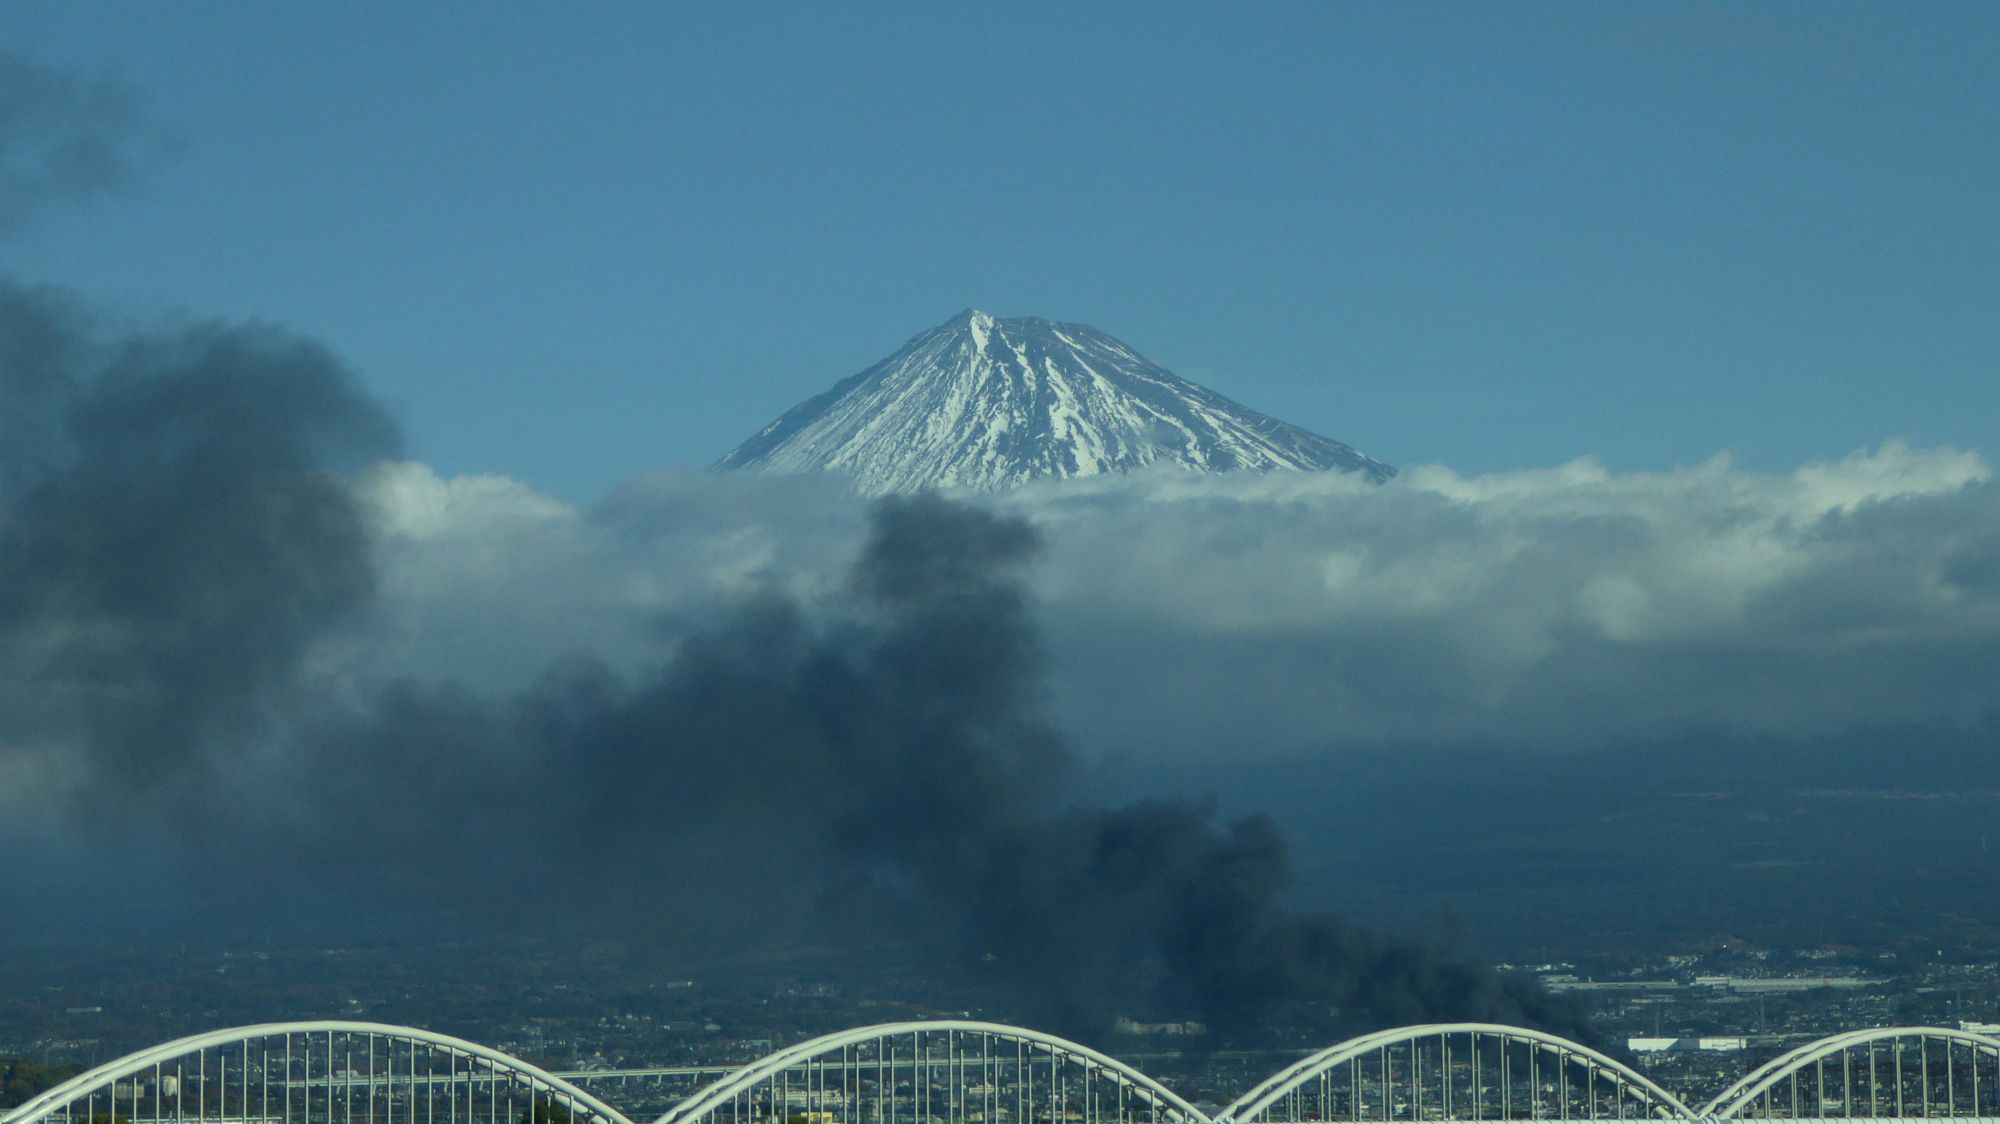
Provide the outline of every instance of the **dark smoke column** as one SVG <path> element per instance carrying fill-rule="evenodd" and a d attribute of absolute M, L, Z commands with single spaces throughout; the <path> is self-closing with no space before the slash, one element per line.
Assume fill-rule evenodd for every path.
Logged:
<path fill-rule="evenodd" d="M 620 901 L 633 925 L 672 932 L 691 912 L 727 931 L 731 918 L 767 933 L 788 931 L 755 904 L 772 901 L 810 906 L 814 934 L 838 934 L 856 951 L 914 947 L 927 965 L 978 983 L 996 1010 L 1063 1031 L 1101 1033 L 1121 1013 L 1194 1014 L 1230 1037 L 1254 1038 L 1273 1016 L 1351 1028 L 1459 1018 L 1516 1021 L 1577 1035 L 1575 1021 L 1535 988 L 1500 979 L 1468 950 L 1399 943 L 1329 916 L 1299 916 L 1281 904 L 1289 876 L 1284 839 L 1264 816 L 1220 824 L 1209 806 L 1193 799 L 1098 807 L 1076 792 L 1071 758 L 1039 710 L 1044 667 L 1023 578 L 1038 546 L 1030 526 L 983 509 L 924 496 L 880 500 L 844 593 L 825 606 L 762 601 L 692 642 L 648 680 L 628 689 L 600 674 L 574 674 L 524 701 L 502 723 L 512 756 L 548 771 L 511 791 L 579 791 L 563 778 L 600 778 L 557 815 L 502 814 L 509 823 L 592 824 L 590 832 L 558 831 L 548 841 L 566 871 L 652 871 L 639 894 L 618 874 L 586 885 L 577 904 Z M 492 720 L 458 721 L 490 740 Z"/>

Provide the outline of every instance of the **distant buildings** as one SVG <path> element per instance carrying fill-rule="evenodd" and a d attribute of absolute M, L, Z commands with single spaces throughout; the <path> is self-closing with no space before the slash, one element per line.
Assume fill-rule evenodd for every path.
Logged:
<path fill-rule="evenodd" d="M 1707 1051 L 1739 1051 L 1748 1048 L 1749 1038 L 1740 1036 L 1707 1036 L 1703 1037 L 1632 1037 L 1627 1039 L 1627 1049 L 1636 1054 L 1672 1052 Z"/>

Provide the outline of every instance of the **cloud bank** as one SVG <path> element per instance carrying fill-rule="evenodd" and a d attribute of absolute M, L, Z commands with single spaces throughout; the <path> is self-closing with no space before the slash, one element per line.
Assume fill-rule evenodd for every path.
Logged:
<path fill-rule="evenodd" d="M 1233 745 L 1245 752 L 1316 752 L 1359 743 L 1489 744 L 1573 751 L 1705 732 L 1811 738 L 1875 724 L 1983 726 L 1994 716 L 1988 684 L 2000 666 L 2000 493 L 1977 455 L 1890 445 L 1776 476 L 1742 471 L 1723 459 L 1668 473 L 1612 474 L 1588 459 L 1550 469 L 1470 478 L 1424 466 L 1377 490 L 1332 477 L 1144 478 L 1016 497 L 1053 543 L 1042 591 L 1067 678 L 1064 710 L 1088 741 L 1117 738 L 1134 714 L 1151 724 L 1141 741 L 1157 745 Z"/>
<path fill-rule="evenodd" d="M 1724 458 L 1667 473 L 1612 473 L 1595 462 L 1469 478 L 1424 465 L 1381 487 L 1337 475 L 1209 476 L 1160 473 L 1033 487 L 980 502 L 1037 526 L 1048 546 L 1027 577 L 1054 666 L 1048 690 L 1060 724 L 1085 753 L 1171 757 L 1337 755 L 1344 747 L 1408 744 L 1581 752 L 1704 734 L 1808 739 L 1886 725 L 1981 731 L 1995 718 L 1989 685 L 2000 666 L 2000 488 L 1976 453 L 1889 445 L 1778 475 L 1741 470 Z M 719 606 L 763 590 L 810 597 L 834 583 L 864 531 L 864 507 L 822 480 L 668 474 L 636 482 L 593 510 L 572 509 L 505 478 L 442 480 L 417 463 L 381 465 L 363 483 L 382 549 L 384 594 L 373 628 L 342 637 L 322 653 L 328 665 L 456 675 L 494 688 L 527 681 L 553 652 L 585 652 L 636 669 Z"/>

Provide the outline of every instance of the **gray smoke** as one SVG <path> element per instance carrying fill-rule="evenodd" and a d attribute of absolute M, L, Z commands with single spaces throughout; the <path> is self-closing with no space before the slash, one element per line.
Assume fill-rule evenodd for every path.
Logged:
<path fill-rule="evenodd" d="M 48 205 L 102 195 L 126 187 L 165 146 L 162 132 L 144 116 L 134 90 L 113 78 L 85 76 L 39 65 L 17 54 L 0 52 L 0 235 L 14 229 Z"/>
<path fill-rule="evenodd" d="M 113 798 L 132 815 L 172 808 L 213 784 L 218 770 L 241 767 L 270 718 L 290 705 L 300 660 L 322 629 L 366 601 L 372 586 L 371 544 L 339 470 L 395 449 L 395 429 L 334 358 L 313 344 L 268 327 L 196 323 L 150 333 L 110 331 L 73 299 L 0 281 L 0 728 L 0 762 L 66 780 L 78 801 Z"/>
<path fill-rule="evenodd" d="M 1010 1015 L 1076 1033 L 1102 1032 L 1117 1013 L 1193 1014 L 1240 1036 L 1278 1010 L 1343 1025 L 1474 1017 L 1576 1026 L 1537 991 L 1503 982 L 1467 950 L 1397 943 L 1329 916 L 1298 916 L 1282 904 L 1289 877 L 1284 842 L 1267 818 L 1220 822 L 1210 806 L 1183 800 L 1099 807 L 1080 796 L 1074 762 L 1039 715 L 1043 662 L 1022 580 L 1039 544 L 1025 522 L 931 498 L 884 500 L 873 508 L 870 537 L 839 594 L 810 605 L 771 595 L 691 638 L 653 672 L 630 681 L 582 660 L 553 669 L 534 689 L 494 702 L 460 688 L 402 684 L 372 709 L 322 727 L 287 790 L 314 794 L 300 814 L 319 817 L 321 859 L 357 875 L 354 890 L 452 902 L 465 911 L 532 901 L 537 918 L 682 948 L 821 935 L 857 949 L 895 949 L 973 986 Z"/>

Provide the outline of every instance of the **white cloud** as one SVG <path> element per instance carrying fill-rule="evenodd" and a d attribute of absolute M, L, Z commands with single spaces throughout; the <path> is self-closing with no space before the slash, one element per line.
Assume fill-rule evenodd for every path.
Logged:
<path fill-rule="evenodd" d="M 1465 478 L 1441 467 L 1417 467 L 1380 489 L 1336 477 L 1143 477 L 1019 493 L 1007 502 L 1049 528 L 1048 612 L 1062 640 L 1064 712 L 1102 739 L 1170 744 L 1229 738 L 1282 752 L 1344 742 L 1409 739 L 1571 745 L 1710 730 L 1807 735 L 1864 722 L 1921 722 L 1982 709 L 1984 682 L 1935 667 L 1946 646 L 2000 671 L 2000 591 L 1949 577 L 1994 565 L 2000 538 L 1967 529 L 2000 525 L 1990 469 L 1973 454 L 1892 446 L 1778 475 L 1745 472 L 1720 459 L 1675 472 L 1616 474 L 1587 459 L 1551 469 Z"/>
<path fill-rule="evenodd" d="M 361 488 L 378 535 L 385 540 L 427 541 L 445 535 L 494 537 L 512 531 L 559 527 L 576 522 L 576 512 L 566 504 L 539 493 L 520 481 L 497 475 L 473 475 L 442 479 L 429 467 L 417 462 L 384 462 L 367 474 Z"/>
<path fill-rule="evenodd" d="M 1977 455 L 1892 445 L 1781 474 L 1748 473 L 1723 458 L 1667 473 L 1615 473 L 1589 459 L 1547 469 L 1470 477 L 1424 465 L 1379 488 L 1343 475 L 1195 476 L 1171 471 L 1043 485 L 984 500 L 1039 524 L 1049 547 L 1033 578 L 1055 663 L 1051 697 L 1080 744 L 1124 753 L 1305 752 L 1398 741 L 1565 748 L 1714 733 L 1809 737 L 1882 723 L 1985 723 L 2000 658 L 2000 490 Z M 382 469 L 368 485 L 384 533 L 385 593 L 380 620 L 340 641 L 338 666 L 499 684 L 524 680 L 551 657 L 586 650 L 631 667 L 663 657 L 670 636 L 701 623 L 719 602 L 769 588 L 809 597 L 840 577 L 862 534 L 864 507 L 822 481 L 676 473 L 639 481 L 599 508 L 580 513 L 510 480 L 440 480 L 420 465 Z"/>
<path fill-rule="evenodd" d="M 360 495 L 376 532 L 381 576 L 377 606 L 369 616 L 322 647 L 314 666 L 321 678 L 370 683 L 390 678 L 453 679 L 496 690 L 521 685 L 562 657 L 587 654 L 625 667 L 663 659 L 673 637 L 699 625 L 724 603 L 766 590 L 809 594 L 844 562 L 843 546 L 859 533 L 862 505 L 824 483 L 670 472 L 636 481 L 596 509 L 579 510 L 512 478 L 487 475 L 444 478 L 419 462 L 381 464 L 359 481 Z"/>

